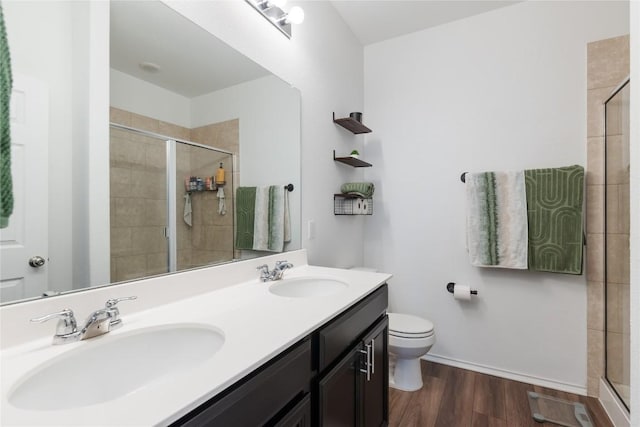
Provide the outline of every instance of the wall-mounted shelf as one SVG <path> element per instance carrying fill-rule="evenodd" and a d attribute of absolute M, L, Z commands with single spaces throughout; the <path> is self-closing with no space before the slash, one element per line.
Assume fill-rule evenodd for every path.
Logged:
<path fill-rule="evenodd" d="M 350 117 L 345 118 L 341 118 L 335 119 L 335 111 L 333 114 L 333 122 L 337 124 L 355 134 L 371 133 L 373 131 L 360 122 Z"/>
<path fill-rule="evenodd" d="M 334 215 L 373 215 L 373 198 L 362 198 L 361 196 L 341 193 L 334 194 Z"/>
<path fill-rule="evenodd" d="M 333 157 L 334 161 L 336 161 L 349 165 L 353 167 L 370 167 L 373 165 L 371 164 L 359 159 L 360 158 L 355 158 L 350 156 L 344 157 L 336 157 L 335 153 L 335 149 L 333 152 Z"/>

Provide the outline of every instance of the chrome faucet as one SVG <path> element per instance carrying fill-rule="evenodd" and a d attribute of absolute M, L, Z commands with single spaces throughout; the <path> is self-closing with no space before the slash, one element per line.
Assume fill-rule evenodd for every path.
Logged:
<path fill-rule="evenodd" d="M 260 276 L 260 280 L 263 282 L 278 280 L 282 279 L 285 270 L 293 267 L 293 265 L 285 260 L 281 261 L 276 261 L 275 266 L 273 270 L 269 271 L 269 266 L 265 264 L 256 268 L 261 272 Z"/>
<path fill-rule="evenodd" d="M 109 299 L 105 304 L 105 308 L 100 309 L 91 313 L 86 320 L 82 329 L 78 330 L 77 323 L 72 309 L 65 309 L 59 312 L 53 313 L 37 318 L 31 319 L 31 322 L 36 322 L 41 323 L 55 318 L 59 319 L 56 329 L 56 333 L 53 338 L 54 345 L 67 343 L 92 338 L 106 333 L 121 326 L 122 320 L 119 315 L 119 311 L 116 306 L 118 302 L 126 300 L 133 300 L 138 297 L 135 296 L 121 298 Z"/>

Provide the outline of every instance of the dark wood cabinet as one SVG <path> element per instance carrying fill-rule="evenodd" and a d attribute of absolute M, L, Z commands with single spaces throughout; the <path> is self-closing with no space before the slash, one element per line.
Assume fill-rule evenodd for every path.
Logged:
<path fill-rule="evenodd" d="M 172 426 L 201 427 L 205 426 L 242 427 L 264 426 L 275 427 L 309 427 L 313 426 L 340 427 L 366 426 L 371 427 L 386 426 L 388 422 L 388 320 L 386 313 L 389 293 L 385 284 L 290 348 L 240 381 L 172 424 Z"/>

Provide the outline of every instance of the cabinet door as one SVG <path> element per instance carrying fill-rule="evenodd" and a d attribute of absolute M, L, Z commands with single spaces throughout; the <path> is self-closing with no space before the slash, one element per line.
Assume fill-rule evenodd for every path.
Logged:
<path fill-rule="evenodd" d="M 356 346 L 345 355 L 318 383 L 318 414 L 317 425 L 331 427 L 352 427 L 358 425 L 358 403 L 357 398 L 359 377 L 360 359 L 359 346 Z"/>
<path fill-rule="evenodd" d="M 368 365 L 364 353 L 362 366 L 365 373 L 361 373 L 361 386 L 362 394 L 360 397 L 362 426 L 367 427 L 375 427 L 386 426 L 388 422 L 388 383 L 389 379 L 388 346 L 388 317 L 386 316 L 376 324 L 363 340 L 362 349 L 370 353 Z"/>
<path fill-rule="evenodd" d="M 307 394 L 305 398 L 292 409 L 278 422 L 273 427 L 310 427 L 311 423 L 311 407 L 310 394 Z"/>

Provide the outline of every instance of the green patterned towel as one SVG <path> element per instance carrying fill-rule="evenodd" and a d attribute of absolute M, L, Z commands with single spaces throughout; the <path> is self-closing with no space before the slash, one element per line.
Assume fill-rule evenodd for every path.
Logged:
<path fill-rule="evenodd" d="M 372 198 L 375 188 L 373 183 L 369 182 L 353 182 L 351 183 L 346 183 L 341 186 L 341 192 L 344 194 L 355 194 L 360 196 L 364 198 Z"/>
<path fill-rule="evenodd" d="M 525 171 L 528 219 L 528 261 L 530 270 L 582 275 L 583 253 L 583 221 L 582 214 L 584 170 L 581 166 L 575 165 L 567 167 L 529 170 Z"/>
<path fill-rule="evenodd" d="M 236 194 L 235 206 L 236 212 L 236 225 L 237 229 L 236 234 L 236 249 L 253 249 L 254 237 L 254 219 L 255 213 L 256 187 L 238 187 Z"/>
<path fill-rule="evenodd" d="M 14 199 L 13 201 L 11 166 L 10 101 L 12 89 L 12 77 L 10 59 L 10 55 L 1 4 L 0 7 L 0 228 L 6 228 L 9 223 L 9 218 L 13 211 Z"/>

